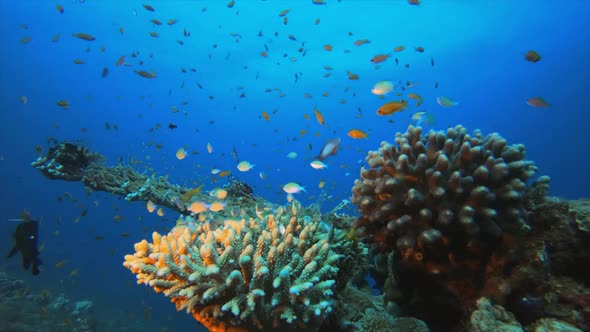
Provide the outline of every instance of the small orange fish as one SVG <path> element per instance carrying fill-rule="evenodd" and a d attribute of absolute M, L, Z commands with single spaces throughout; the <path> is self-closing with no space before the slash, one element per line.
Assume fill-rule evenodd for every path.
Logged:
<path fill-rule="evenodd" d="M 398 46 L 394 48 L 394 52 L 400 52 L 404 50 L 405 48 L 405 46 Z"/>
<path fill-rule="evenodd" d="M 149 32 L 149 34 L 151 37 L 155 37 L 155 38 L 159 37 L 159 34 L 157 32 L 153 31 L 151 32 Z"/>
<path fill-rule="evenodd" d="M 264 51 L 260 52 L 260 54 L 261 56 L 266 58 L 267 56 L 268 58 L 268 55 L 266 51 Z"/>
<path fill-rule="evenodd" d="M 142 6 L 147 10 L 153 12 L 156 10 L 150 5 L 148 4 L 143 4 Z"/>
<path fill-rule="evenodd" d="M 423 53 L 425 50 L 425 48 L 420 46 L 416 47 L 415 46 L 415 51 L 419 53 Z"/>
<path fill-rule="evenodd" d="M 371 62 L 377 64 L 375 63 L 380 63 L 385 61 L 391 56 L 388 54 L 379 54 L 381 55 L 376 55 L 370 60 Z"/>
<path fill-rule="evenodd" d="M 332 51 L 333 49 L 333 47 L 329 44 L 327 44 L 323 46 L 324 50 L 327 51 Z"/>
<path fill-rule="evenodd" d="M 408 0 L 408 4 L 413 5 L 419 6 L 421 4 L 420 1 L 421 0 Z"/>
<path fill-rule="evenodd" d="M 360 46 L 371 42 L 367 39 L 362 39 L 360 40 L 356 40 L 354 43 L 355 46 Z"/>
<path fill-rule="evenodd" d="M 69 104 L 68 100 L 63 99 L 65 100 L 60 100 L 56 102 L 57 106 L 58 106 L 64 109 L 68 109 L 69 108 Z"/>
<path fill-rule="evenodd" d="M 357 129 L 352 129 L 347 132 L 348 136 L 355 139 L 363 139 L 368 138 L 368 136 L 364 131 Z"/>
<path fill-rule="evenodd" d="M 55 265 L 56 268 L 60 268 L 64 266 L 67 262 L 67 260 L 60 260 L 62 261 L 58 261 Z"/>
<path fill-rule="evenodd" d="M 292 10 L 288 8 L 289 9 L 285 9 L 280 12 L 278 16 L 281 17 L 285 16 L 287 14 Z"/>
<path fill-rule="evenodd" d="M 328 4 L 324 1 L 326 0 L 312 0 L 312 3 L 318 5 L 326 5 Z"/>
<path fill-rule="evenodd" d="M 270 119 L 270 118 L 269 114 L 265 111 L 264 110 L 261 114 L 263 118 L 267 121 L 271 120 Z"/>
<path fill-rule="evenodd" d="M 192 203 L 191 204 L 187 209 L 187 210 L 192 212 L 196 214 L 206 211 L 209 207 L 209 205 L 203 202 L 199 201 L 196 201 Z"/>
<path fill-rule="evenodd" d="M 550 104 L 546 102 L 543 98 L 538 96 L 539 97 L 534 97 L 529 99 L 527 102 L 528 105 L 534 107 L 549 107 L 550 105 Z"/>
<path fill-rule="evenodd" d="M 401 111 L 407 107 L 407 103 L 404 99 L 400 101 L 395 101 L 389 102 L 383 105 L 377 110 L 377 114 L 380 115 L 390 115 L 397 112 Z"/>
<path fill-rule="evenodd" d="M 348 79 L 351 80 L 357 80 L 359 79 L 359 75 L 357 74 L 355 74 L 349 71 L 347 71 Z"/>
<path fill-rule="evenodd" d="M 173 25 L 177 23 L 179 21 L 176 19 L 170 19 L 167 21 L 167 25 Z"/>
<path fill-rule="evenodd" d="M 535 63 L 541 60 L 541 57 L 539 53 L 533 50 L 529 50 L 524 56 L 527 61 Z"/>
<path fill-rule="evenodd" d="M 116 63 L 116 65 L 117 67 L 121 66 L 124 62 L 126 56 L 124 54 L 123 57 L 122 55 Z"/>
<path fill-rule="evenodd" d="M 224 171 L 223 171 L 219 173 L 218 174 L 219 177 L 225 177 L 231 174 L 232 173 L 228 170 Z"/>
<path fill-rule="evenodd" d="M 314 108 L 314 114 L 316 119 L 319 124 L 323 126 L 325 124 L 325 120 L 324 117 L 320 111 L 316 108 Z"/>
<path fill-rule="evenodd" d="M 150 20 L 153 24 L 157 25 L 161 25 L 162 24 L 160 20 L 156 19 L 152 19 Z"/>
<path fill-rule="evenodd" d="M 218 212 L 224 209 L 225 205 L 226 204 L 220 201 L 215 201 L 209 205 L 209 210 L 214 212 Z"/>

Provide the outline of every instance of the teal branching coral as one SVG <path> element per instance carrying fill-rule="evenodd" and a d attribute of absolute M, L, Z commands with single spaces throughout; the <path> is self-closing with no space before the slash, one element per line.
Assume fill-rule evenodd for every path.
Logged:
<path fill-rule="evenodd" d="M 337 252 L 352 242 L 332 241 L 334 229 L 327 228 L 321 220 L 298 215 L 299 203 L 293 203 L 292 207 L 283 213 L 265 215 L 263 220 L 259 218 L 228 219 L 221 227 L 215 229 L 210 222 L 195 224 L 189 220 L 166 235 L 153 232 L 153 243 L 143 240 L 135 245 L 135 254 L 126 256 L 124 265 L 137 275 L 138 283 L 144 283 L 171 298 L 179 310 L 186 310 L 211 331 L 316 331 L 329 313 L 333 310 L 339 262 L 345 257 Z"/>

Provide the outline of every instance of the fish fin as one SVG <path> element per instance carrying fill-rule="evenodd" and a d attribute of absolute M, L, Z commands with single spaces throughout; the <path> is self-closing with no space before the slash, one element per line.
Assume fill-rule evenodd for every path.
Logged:
<path fill-rule="evenodd" d="M 13 256 L 18 252 L 18 248 L 15 246 L 17 245 L 15 245 L 8 254 L 7 257 L 8 258 L 12 257 Z"/>
<path fill-rule="evenodd" d="M 43 263 L 42 262 L 38 257 L 35 257 L 33 261 L 32 268 L 32 274 L 34 275 L 38 275 L 40 272 L 39 266 Z"/>

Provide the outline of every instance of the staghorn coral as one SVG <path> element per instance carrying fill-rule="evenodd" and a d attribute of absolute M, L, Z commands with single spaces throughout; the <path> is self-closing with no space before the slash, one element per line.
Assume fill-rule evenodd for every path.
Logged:
<path fill-rule="evenodd" d="M 528 212 L 524 204 L 528 193 L 534 191 L 526 183 L 534 174 L 537 168 L 532 161 L 525 160 L 525 149 L 523 145 L 510 145 L 497 133 L 485 136 L 478 130 L 470 134 L 460 125 L 442 132 L 431 131 L 422 137 L 422 128 L 410 126 L 405 134 L 396 133 L 395 145 L 383 141 L 379 150 L 369 152 L 366 159 L 370 168 L 361 170 L 361 179 L 357 179 L 354 184 L 352 202 L 358 206 L 361 216 L 357 221 L 356 227 L 363 228 L 366 236 L 387 248 L 393 248 L 398 254 L 401 264 L 433 273 L 448 272 L 460 265 L 468 269 L 477 270 L 481 268 L 481 259 L 487 257 L 496 248 L 504 234 L 525 234 L 533 227 L 527 222 Z M 547 187 L 548 177 L 542 177 L 538 182 L 538 186 Z"/>
<path fill-rule="evenodd" d="M 264 220 L 253 218 L 238 220 L 227 220 L 222 227 L 213 230 L 212 223 L 179 225 L 166 236 L 153 232 L 153 243 L 144 241 L 135 244 L 135 255 L 126 255 L 124 265 L 137 275 L 138 283 L 144 283 L 169 297 L 179 310 L 186 310 L 211 331 L 313 331 L 318 329 L 334 305 L 335 278 L 339 269 L 337 264 L 343 257 L 334 251 L 330 243 L 332 231 L 326 232 L 321 220 L 305 218 L 297 214 L 298 206 L 294 203 L 290 211 L 283 214 L 267 215 Z"/>
<path fill-rule="evenodd" d="M 104 156 L 96 153 L 92 153 L 84 146 L 80 144 L 72 142 L 64 142 L 49 148 L 46 155 L 38 157 L 31 165 L 39 170 L 47 177 L 51 179 L 59 179 L 69 181 L 79 181 L 83 176 L 86 168 L 93 163 L 99 163 L 104 160 Z"/>

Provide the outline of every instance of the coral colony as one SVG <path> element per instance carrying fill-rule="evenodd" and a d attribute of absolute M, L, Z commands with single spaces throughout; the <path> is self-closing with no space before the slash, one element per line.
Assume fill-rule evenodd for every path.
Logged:
<path fill-rule="evenodd" d="M 530 183 L 538 168 L 525 158 L 525 146 L 511 145 L 497 133 L 485 136 L 478 130 L 471 133 L 461 126 L 423 134 L 421 127 L 409 126 L 407 133 L 396 133 L 394 144 L 383 142 L 378 150 L 369 152 L 366 159 L 369 167 L 363 168 L 353 186 L 351 202 L 359 208 L 359 218 L 337 213 L 346 203 L 325 214 L 320 213 L 319 206 L 302 207 L 295 199 L 284 207 L 255 196 L 249 185 L 232 178 L 225 187 L 228 197 L 219 211 L 203 209 L 197 213 L 190 206 L 211 207 L 209 195 L 202 194 L 199 188 L 184 188 L 168 183 L 164 178 L 140 174 L 126 166 L 106 167 L 100 156 L 72 143 L 61 143 L 32 164 L 49 178 L 83 182 L 91 190 L 109 191 L 132 201 L 148 201 L 148 210 L 156 204 L 166 206 L 180 213 L 176 226 L 167 234 L 153 233 L 151 241 L 143 240 L 135 245 L 135 252 L 125 256 L 124 264 L 143 283 L 170 298 L 178 310 L 184 310 L 211 331 L 455 331 L 460 330 L 475 331 L 536 329 L 577 331 L 590 328 L 590 291 L 584 283 L 590 278 L 590 273 L 578 267 L 590 264 L 589 251 L 590 213 L 586 206 L 545 197 L 550 178 L 543 176 Z M 368 272 L 381 294 L 376 296 L 365 281 Z"/>

